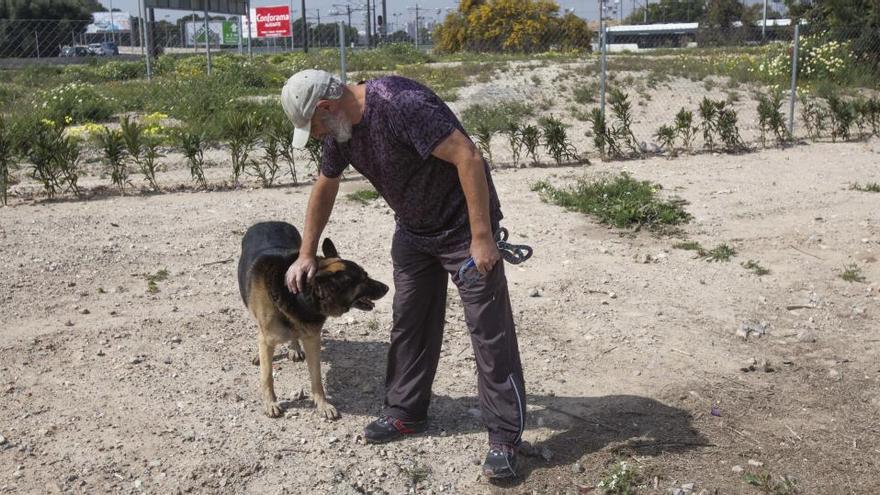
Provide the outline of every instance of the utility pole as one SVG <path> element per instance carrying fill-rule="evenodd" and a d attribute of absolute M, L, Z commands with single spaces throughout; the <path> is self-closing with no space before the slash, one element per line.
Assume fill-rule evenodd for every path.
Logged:
<path fill-rule="evenodd" d="M 420 23 L 419 11 L 421 7 L 416 3 L 415 7 L 411 7 L 407 10 L 415 10 L 415 27 L 414 32 L 415 30 L 414 37 L 415 46 L 418 50 L 420 43 L 419 35 L 420 27 L 419 21 Z"/>
<path fill-rule="evenodd" d="M 211 60 L 210 41 L 210 33 L 208 15 L 208 2 L 204 2 L 204 28 L 205 44 L 206 52 L 207 74 L 211 76 L 212 68 Z"/>
<path fill-rule="evenodd" d="M 386 0 L 382 0 L 382 16 L 381 37 L 383 42 L 387 42 L 387 36 L 388 32 L 387 31 L 388 21 L 386 5 Z"/>
<path fill-rule="evenodd" d="M 303 49 L 303 53 L 308 53 L 308 33 L 306 15 L 306 9 L 305 0 L 301 0 L 302 15 L 301 20 L 302 18 L 302 27 Z"/>
<path fill-rule="evenodd" d="M 648 22 L 648 8 L 649 0 L 645 0 L 644 19 L 644 24 L 647 24 Z"/>
<path fill-rule="evenodd" d="M 763 5 L 763 11 L 762 34 L 762 41 L 767 39 L 766 38 L 767 15 L 768 9 L 768 4 L 767 0 L 764 0 Z"/>
<path fill-rule="evenodd" d="M 368 0 L 366 2 L 366 36 L 367 46 L 372 47 L 371 18 L 371 13 L 370 1 Z"/>

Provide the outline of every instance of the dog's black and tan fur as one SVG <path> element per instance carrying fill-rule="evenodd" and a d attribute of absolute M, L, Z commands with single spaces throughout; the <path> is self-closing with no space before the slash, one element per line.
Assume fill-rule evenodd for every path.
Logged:
<path fill-rule="evenodd" d="M 374 309 L 373 301 L 387 294 L 388 286 L 370 278 L 358 264 L 340 258 L 331 240 L 325 239 L 322 245 L 323 257 L 318 257 L 318 271 L 303 291 L 295 295 L 288 290 L 284 280 L 286 271 L 298 256 L 302 238 L 294 226 L 283 222 L 261 222 L 249 228 L 242 241 L 242 253 L 238 268 L 239 288 L 245 304 L 259 326 L 258 335 L 261 395 L 265 413 L 271 417 L 278 417 L 283 413 L 274 392 L 272 362 L 275 346 L 290 342 L 289 358 L 296 360 L 306 359 L 310 377 L 312 398 L 320 414 L 329 419 L 339 418 L 339 414 L 333 405 L 327 402 L 322 384 L 320 365 L 320 338 L 321 330 L 328 316 L 340 316 L 353 307 L 367 311 Z"/>

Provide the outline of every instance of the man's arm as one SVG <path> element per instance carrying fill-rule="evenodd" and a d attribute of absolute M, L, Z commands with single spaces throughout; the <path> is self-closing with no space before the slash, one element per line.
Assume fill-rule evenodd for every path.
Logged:
<path fill-rule="evenodd" d="M 456 129 L 435 148 L 432 154 L 437 157 L 454 165 L 457 169 L 460 182 L 466 199 L 472 238 L 470 252 L 480 273 L 485 274 L 491 270 L 500 257 L 491 227 L 489 204 L 489 189 L 483 159 L 474 145 L 463 133 Z"/>
<path fill-rule="evenodd" d="M 316 254 L 320 237 L 329 219 L 339 188 L 340 178 L 329 178 L 320 173 L 312 189 L 307 208 L 302 241 L 298 258 L 287 271 L 285 279 L 288 289 L 295 294 L 304 289 L 306 280 L 311 280 L 317 271 Z"/>

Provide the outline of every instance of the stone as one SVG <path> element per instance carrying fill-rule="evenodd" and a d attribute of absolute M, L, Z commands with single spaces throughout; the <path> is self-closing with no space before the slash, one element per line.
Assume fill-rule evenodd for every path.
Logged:
<path fill-rule="evenodd" d="M 571 468 L 573 473 L 576 474 L 584 473 L 585 469 L 579 462 L 575 462 L 572 466 Z"/>
<path fill-rule="evenodd" d="M 64 324 L 65 326 L 70 327 L 74 325 L 74 324 L 71 320 L 67 320 Z"/>
<path fill-rule="evenodd" d="M 182 340 L 180 336 L 175 336 L 171 338 L 171 343 L 178 344 L 179 344 L 183 341 Z"/>
<path fill-rule="evenodd" d="M 744 471 L 743 467 L 739 466 L 740 465 L 736 465 L 731 468 L 734 473 L 741 473 Z"/>
<path fill-rule="evenodd" d="M 552 450 L 547 447 L 548 446 L 543 446 L 541 450 L 541 456 L 544 460 L 548 462 L 552 459 L 554 454 L 553 454 Z"/>
<path fill-rule="evenodd" d="M 5 445 L 7 443 L 7 439 L 2 435 L 0 435 L 0 445 Z"/>
<path fill-rule="evenodd" d="M 817 336 L 815 332 L 811 329 L 803 329 L 798 333 L 797 338 L 798 342 L 805 343 L 809 343 L 816 342 Z"/>
<path fill-rule="evenodd" d="M 80 314 L 86 315 L 90 314 L 90 310 L 84 308 L 79 311 Z"/>
<path fill-rule="evenodd" d="M 695 484 L 693 483 L 686 483 L 681 485 L 681 489 L 688 493 L 693 491 Z"/>
<path fill-rule="evenodd" d="M 834 380 L 839 380 L 841 375 L 839 371 L 835 369 L 830 369 L 828 373 L 828 378 Z"/>
<path fill-rule="evenodd" d="M 749 459 L 748 462 L 749 465 L 753 467 L 763 467 L 764 463 L 763 462 L 752 459 Z"/>
<path fill-rule="evenodd" d="M 137 479 L 133 482 L 134 488 L 139 490 L 143 488 L 143 481 L 139 479 Z"/>
<path fill-rule="evenodd" d="M 746 360 L 741 368 L 740 367 L 741 371 L 746 372 L 754 371 L 756 369 L 757 363 L 758 365 L 757 361 L 754 357 Z"/>
<path fill-rule="evenodd" d="M 540 297 L 540 291 L 536 288 L 531 288 L 528 293 L 529 297 Z"/>

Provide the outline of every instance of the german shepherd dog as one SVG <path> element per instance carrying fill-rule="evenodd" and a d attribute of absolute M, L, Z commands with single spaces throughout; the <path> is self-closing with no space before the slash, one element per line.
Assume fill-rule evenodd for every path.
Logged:
<path fill-rule="evenodd" d="M 278 418 L 283 412 L 274 392 L 272 365 L 275 345 L 290 342 L 289 358 L 296 360 L 306 359 L 310 377 L 312 398 L 319 413 L 330 420 L 340 417 L 335 407 L 327 402 L 322 384 L 320 365 L 321 331 L 328 316 L 339 316 L 354 308 L 370 312 L 374 307 L 374 301 L 384 296 L 389 289 L 386 285 L 370 278 L 364 269 L 354 262 L 341 259 L 331 239 L 324 239 L 322 246 L 323 257 L 319 257 L 317 273 L 301 292 L 295 295 L 288 290 L 285 283 L 285 273 L 298 256 L 302 238 L 295 227 L 283 222 L 262 222 L 251 226 L 244 235 L 242 242 L 242 252 L 238 267 L 238 281 L 242 299 L 259 326 L 258 340 L 259 352 L 257 359 L 260 369 L 260 389 L 265 415 Z"/>

